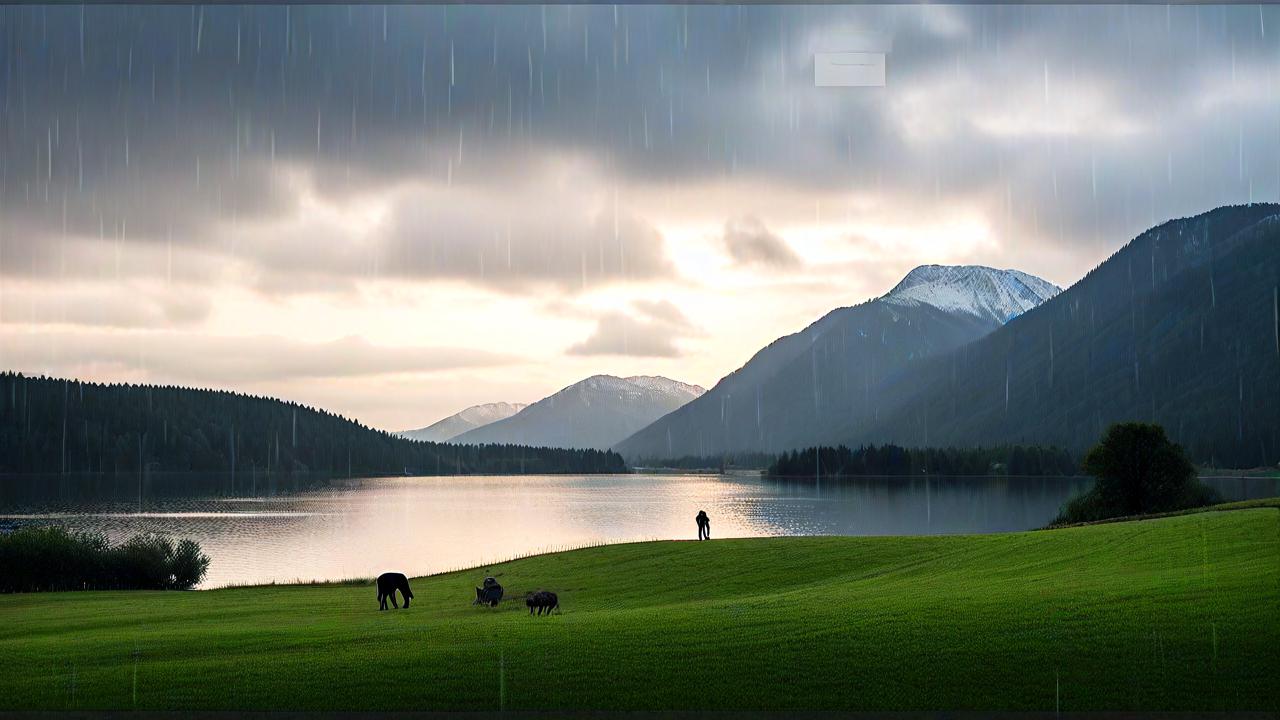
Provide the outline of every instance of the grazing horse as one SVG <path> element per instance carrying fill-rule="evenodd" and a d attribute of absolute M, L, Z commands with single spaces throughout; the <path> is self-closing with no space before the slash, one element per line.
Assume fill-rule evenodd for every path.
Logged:
<path fill-rule="evenodd" d="M 536 610 L 538 615 L 542 615 L 544 610 L 549 615 L 551 611 L 559 609 L 558 598 L 556 594 L 551 591 L 541 591 L 531 592 L 526 595 L 526 604 L 529 608 L 531 616 Z"/>
<path fill-rule="evenodd" d="M 404 601 L 404 607 L 408 608 L 411 600 L 414 596 L 409 586 L 407 578 L 403 573 L 384 573 L 377 578 L 377 596 L 381 610 L 386 610 L 388 597 L 395 609 L 399 609 L 394 593 L 399 589 Z"/>

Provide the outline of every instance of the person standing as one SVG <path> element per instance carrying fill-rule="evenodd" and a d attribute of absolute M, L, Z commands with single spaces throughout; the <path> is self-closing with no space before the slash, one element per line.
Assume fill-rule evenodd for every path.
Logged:
<path fill-rule="evenodd" d="M 700 510 L 695 519 L 698 527 L 698 541 L 710 540 L 710 521 L 709 517 L 704 510 Z"/>

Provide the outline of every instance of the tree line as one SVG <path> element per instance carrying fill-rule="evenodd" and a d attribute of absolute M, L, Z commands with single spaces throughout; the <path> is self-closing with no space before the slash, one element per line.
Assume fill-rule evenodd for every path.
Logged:
<path fill-rule="evenodd" d="M 917 475 L 923 474 L 946 475 L 1001 475 L 1018 476 L 1075 475 L 1079 465 L 1068 451 L 1059 448 L 1020 445 L 966 448 L 910 448 L 887 444 L 883 445 L 867 445 L 852 449 L 844 445 L 815 447 L 782 453 L 768 466 L 767 475 L 779 477 L 835 477 Z"/>
<path fill-rule="evenodd" d="M 225 391 L 169 386 L 96 383 L 0 372 L 0 473 L 130 473 L 144 471 L 363 475 L 408 473 L 413 475 L 612 473 L 627 471 L 622 457 L 611 451 L 528 447 L 512 445 L 461 446 L 405 439 L 326 411 L 286 401 Z"/>
<path fill-rule="evenodd" d="M 712 456 L 689 455 L 673 458 L 652 457 L 648 458 L 632 458 L 634 467 L 692 470 L 707 470 L 716 469 L 722 472 L 729 470 L 757 470 L 767 468 L 777 458 L 773 453 L 749 452 L 729 452 Z"/>

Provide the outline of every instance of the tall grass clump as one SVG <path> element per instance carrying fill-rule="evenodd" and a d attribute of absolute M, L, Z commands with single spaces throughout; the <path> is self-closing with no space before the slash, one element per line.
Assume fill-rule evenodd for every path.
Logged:
<path fill-rule="evenodd" d="M 0 535 L 0 593 L 83 590 L 130 589 L 191 589 L 203 579 L 210 561 L 196 542 L 186 539 L 175 543 L 164 535 L 137 535 L 113 547 L 101 533 L 72 532 L 57 526 L 37 527 L 32 526 Z"/>

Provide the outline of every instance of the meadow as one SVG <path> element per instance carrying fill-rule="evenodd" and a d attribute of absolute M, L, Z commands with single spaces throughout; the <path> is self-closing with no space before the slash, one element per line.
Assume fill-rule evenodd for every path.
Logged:
<path fill-rule="evenodd" d="M 378 612 L 372 584 L 269 586 L 193 592 L 135 591 L 0 595 L 0 709 L 753 709 L 1280 710 L 1280 509 L 1274 502 L 1153 519 L 999 535 L 910 537 L 821 537 L 637 543 L 589 548 L 413 580 L 416 599 L 408 610 Z M 520 598 L 537 587 L 559 592 L 562 614 L 530 618 Z M 508 598 L 497 610 L 471 606 L 475 586 L 489 573 L 506 585 Z"/>

